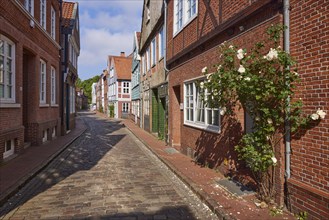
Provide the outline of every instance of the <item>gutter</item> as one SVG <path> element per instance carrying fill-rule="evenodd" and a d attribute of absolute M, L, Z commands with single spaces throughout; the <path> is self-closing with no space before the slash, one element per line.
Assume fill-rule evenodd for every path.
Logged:
<path fill-rule="evenodd" d="M 290 124 L 289 120 L 290 110 L 290 97 L 288 97 L 286 101 L 287 107 L 286 111 L 285 128 L 285 178 L 286 182 L 291 176 L 290 164 L 291 148 L 291 143 Z M 286 28 L 284 31 L 284 51 L 289 54 L 290 52 L 290 14 L 289 9 L 290 11 L 290 5 L 289 0 L 284 0 L 283 4 L 284 16 L 284 26 L 285 24 Z M 287 85 L 290 86 L 290 84 Z"/>
<path fill-rule="evenodd" d="M 164 56 L 164 60 L 163 58 L 165 75 L 165 80 L 169 86 L 168 77 L 169 71 L 167 67 L 167 58 L 166 60 L 167 52 L 167 0 L 164 0 L 164 28 L 163 26 L 164 34 Z M 167 93 L 165 101 L 166 102 L 165 105 L 166 109 L 165 114 L 166 119 L 165 120 L 165 142 L 167 146 L 169 143 L 169 124 L 168 122 L 169 118 L 168 114 L 169 116 L 168 110 L 169 112 L 169 89 L 167 85 L 167 92 Z"/>

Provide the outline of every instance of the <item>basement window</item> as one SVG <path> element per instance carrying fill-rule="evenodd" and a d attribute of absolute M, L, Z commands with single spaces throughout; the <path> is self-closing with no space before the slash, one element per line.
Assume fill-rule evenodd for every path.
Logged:
<path fill-rule="evenodd" d="M 3 153 L 3 157 L 4 159 L 14 154 L 14 139 L 9 140 L 5 141 L 5 152 Z"/>

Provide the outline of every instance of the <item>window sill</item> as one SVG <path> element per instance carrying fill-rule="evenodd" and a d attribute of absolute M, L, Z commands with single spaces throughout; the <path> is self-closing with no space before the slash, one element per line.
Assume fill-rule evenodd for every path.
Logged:
<path fill-rule="evenodd" d="M 17 103 L 1 103 L 0 101 L 0 108 L 20 108 L 21 106 L 21 104 Z"/>
<path fill-rule="evenodd" d="M 51 104 L 51 107 L 59 107 L 59 105 L 57 104 Z"/>
<path fill-rule="evenodd" d="M 187 126 L 203 130 L 214 133 L 219 134 L 220 132 L 221 131 L 219 126 L 209 125 L 203 125 L 196 123 L 184 121 L 184 125 Z"/>
<path fill-rule="evenodd" d="M 40 103 L 39 106 L 41 108 L 49 107 L 49 104 L 44 103 Z"/>

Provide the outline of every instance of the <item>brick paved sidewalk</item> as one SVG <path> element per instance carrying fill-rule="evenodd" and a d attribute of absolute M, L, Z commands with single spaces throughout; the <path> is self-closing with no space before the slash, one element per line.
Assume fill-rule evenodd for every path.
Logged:
<path fill-rule="evenodd" d="M 44 167 L 48 164 L 61 152 L 87 129 L 82 120 L 77 117 L 76 120 L 76 126 L 71 132 L 64 136 L 59 136 L 54 140 L 50 142 L 44 144 L 40 146 L 30 146 L 29 148 L 25 149 L 23 153 L 19 155 L 15 158 L 0 166 L 0 206 L 6 202 L 9 197 L 13 195 L 28 181 L 32 178 Z"/>
<path fill-rule="evenodd" d="M 214 170 L 200 166 L 194 163 L 192 159 L 180 153 L 175 153 L 167 150 L 171 147 L 166 146 L 164 142 L 159 140 L 154 136 L 135 125 L 133 121 L 126 119 L 122 123 L 138 138 L 183 181 L 222 219 L 296 219 L 289 213 L 285 213 L 282 215 L 278 215 L 275 217 L 271 216 L 269 210 L 256 207 L 254 203 L 255 197 L 251 195 L 240 197 L 235 196 L 217 184 L 216 181 L 226 178 L 224 176 Z"/>

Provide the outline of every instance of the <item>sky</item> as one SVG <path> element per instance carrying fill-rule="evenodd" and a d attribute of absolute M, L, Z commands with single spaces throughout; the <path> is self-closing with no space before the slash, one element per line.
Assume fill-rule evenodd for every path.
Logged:
<path fill-rule="evenodd" d="M 140 31 L 141 27 L 142 13 L 143 0 L 65 0 L 79 3 L 80 31 L 80 42 L 81 46 L 80 51 L 80 55 L 78 59 L 78 73 L 80 79 L 85 80 L 101 74 L 104 69 L 106 69 L 108 55 L 120 55 L 120 52 L 124 52 L 128 55 L 132 52 L 133 46 L 133 35 L 135 31 Z"/>

